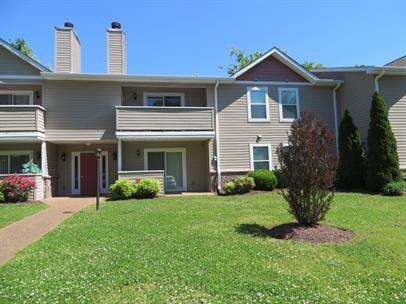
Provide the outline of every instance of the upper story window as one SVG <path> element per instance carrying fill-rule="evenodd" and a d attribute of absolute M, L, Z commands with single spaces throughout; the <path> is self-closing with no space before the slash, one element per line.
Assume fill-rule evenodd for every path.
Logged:
<path fill-rule="evenodd" d="M 260 169 L 271 170 L 272 168 L 271 149 L 271 145 L 269 144 L 251 144 L 250 147 L 250 160 L 251 160 L 250 164 L 251 170 L 256 170 Z"/>
<path fill-rule="evenodd" d="M 269 121 L 269 110 L 268 93 L 268 89 L 265 87 L 247 87 L 248 110 L 248 121 L 253 122 L 260 122 Z"/>
<path fill-rule="evenodd" d="M 32 105 L 33 103 L 33 92 L 31 91 L 4 91 L 0 90 L 0 105 Z"/>
<path fill-rule="evenodd" d="M 0 174 L 4 174 L 21 173 L 23 168 L 22 165 L 32 160 L 32 152 L 30 151 L 16 152 L 18 151 L 14 151 L 10 152 L 0 152 Z"/>
<path fill-rule="evenodd" d="M 300 113 L 299 104 L 299 93 L 297 88 L 278 88 L 279 102 L 279 114 L 281 122 L 291 122 L 298 118 Z"/>
<path fill-rule="evenodd" d="M 144 95 L 144 106 L 161 107 L 184 107 L 184 93 L 175 93 L 169 92 L 171 93 L 159 92 L 145 92 Z"/>

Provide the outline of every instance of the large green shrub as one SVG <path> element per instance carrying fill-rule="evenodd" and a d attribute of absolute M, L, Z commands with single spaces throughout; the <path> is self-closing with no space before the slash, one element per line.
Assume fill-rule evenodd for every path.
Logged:
<path fill-rule="evenodd" d="M 289 211 L 301 225 L 313 225 L 324 219 L 329 209 L 334 197 L 334 187 L 336 164 L 336 159 L 332 152 L 332 145 L 334 140 L 334 136 L 324 123 L 320 120 L 316 120 L 310 113 L 302 113 L 299 119 L 292 123 L 290 135 L 288 137 L 289 148 L 288 149 L 281 144 L 277 150 L 279 161 L 283 175 L 286 179 L 287 185 L 287 190 L 282 192 L 285 199 L 288 203 Z"/>
<path fill-rule="evenodd" d="M 6 201 L 5 200 L 5 199 L 4 195 L 0 190 L 0 202 Z"/>
<path fill-rule="evenodd" d="M 283 189 L 287 187 L 287 183 L 286 179 L 283 174 L 283 171 L 279 168 L 274 167 L 276 168 L 273 171 L 275 176 L 277 180 L 277 183 L 276 188 L 281 189 Z"/>
<path fill-rule="evenodd" d="M 231 181 L 229 181 L 225 183 L 224 188 L 225 192 L 227 195 L 236 194 L 242 194 L 250 192 L 255 186 L 255 184 L 253 178 L 247 176 L 243 176 Z"/>
<path fill-rule="evenodd" d="M 399 180 L 401 181 L 394 181 L 390 183 L 389 183 L 383 187 L 383 194 L 389 196 L 399 196 L 406 192 L 406 182 L 403 180 Z"/>
<path fill-rule="evenodd" d="M 135 189 L 134 197 L 138 199 L 149 198 L 153 198 L 157 196 L 159 192 L 160 188 L 159 180 L 155 179 L 142 179 L 140 183 L 136 184 Z"/>
<path fill-rule="evenodd" d="M 382 190 L 385 185 L 393 181 L 397 181 L 401 179 L 401 173 L 399 167 L 399 160 L 397 150 L 396 141 L 389 122 L 388 111 L 383 98 L 379 93 L 375 92 L 374 94 L 370 111 L 370 120 L 367 143 L 366 172 L 365 180 L 367 189 L 371 191 L 378 192 Z"/>
<path fill-rule="evenodd" d="M 273 171 L 260 169 L 261 170 L 257 170 L 249 172 L 248 175 L 249 177 L 253 178 L 255 184 L 255 188 L 253 189 L 260 190 L 271 191 L 276 187 L 277 183 L 277 179 Z"/>
<path fill-rule="evenodd" d="M 120 180 L 116 180 L 115 183 L 110 186 L 109 191 L 109 195 L 110 199 L 115 200 L 128 199 L 133 197 L 135 193 L 136 185 L 133 181 L 121 179 Z"/>
<path fill-rule="evenodd" d="M 344 188 L 362 188 L 364 185 L 364 164 L 365 160 L 363 155 L 363 151 L 359 132 L 357 128 L 354 124 L 352 118 L 347 110 L 346 110 L 340 124 L 339 133 L 339 163 L 337 171 L 337 185 Z"/>

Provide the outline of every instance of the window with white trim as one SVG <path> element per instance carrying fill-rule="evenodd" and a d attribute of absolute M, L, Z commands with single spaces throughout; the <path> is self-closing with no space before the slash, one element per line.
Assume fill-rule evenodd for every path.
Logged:
<path fill-rule="evenodd" d="M 184 105 L 184 93 L 176 93 L 168 92 L 170 93 L 160 92 L 145 92 L 144 95 L 144 106 L 161 107 L 183 107 Z"/>
<path fill-rule="evenodd" d="M 248 121 L 253 122 L 269 121 L 269 112 L 268 91 L 268 87 L 247 87 L 248 113 Z"/>
<path fill-rule="evenodd" d="M 0 174 L 5 174 L 22 173 L 23 166 L 22 165 L 32 160 L 32 152 L 28 151 L 16 152 L 18 151 L 13 151 L 9 152 L 0 152 Z"/>
<path fill-rule="evenodd" d="M 291 122 L 298 118 L 300 113 L 299 104 L 299 93 L 297 88 L 278 88 L 279 102 L 279 109 L 280 121 L 285 122 Z"/>
<path fill-rule="evenodd" d="M 29 105 L 33 104 L 33 92 L 31 91 L 4 91 L 0 90 L 0 105 Z"/>
<path fill-rule="evenodd" d="M 271 144 L 251 144 L 250 147 L 251 170 L 256 170 L 260 169 L 271 170 L 272 168 L 271 148 Z"/>

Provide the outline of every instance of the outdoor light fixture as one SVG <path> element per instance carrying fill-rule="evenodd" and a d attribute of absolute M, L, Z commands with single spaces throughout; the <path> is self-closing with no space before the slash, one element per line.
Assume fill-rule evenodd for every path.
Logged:
<path fill-rule="evenodd" d="M 62 152 L 61 157 L 60 156 L 61 160 L 65 162 L 66 160 L 66 153 L 64 152 Z"/>
<path fill-rule="evenodd" d="M 35 91 L 35 95 L 38 100 L 40 97 L 41 97 L 39 91 Z"/>
<path fill-rule="evenodd" d="M 39 151 L 37 151 L 37 155 L 36 153 L 37 159 L 41 159 L 41 152 Z"/>
<path fill-rule="evenodd" d="M 138 100 L 137 99 L 137 93 L 134 93 L 133 96 L 134 101 Z"/>
<path fill-rule="evenodd" d="M 117 160 L 117 152 L 113 152 L 112 156 L 113 160 Z"/>
<path fill-rule="evenodd" d="M 140 157 L 140 149 L 137 149 L 136 152 L 136 156 L 139 157 Z"/>
<path fill-rule="evenodd" d="M 256 140 L 258 142 L 261 140 L 262 136 L 261 134 L 258 134 Z"/>
<path fill-rule="evenodd" d="M 96 201 L 96 211 L 100 210 L 99 209 L 100 190 L 100 175 L 101 177 L 100 170 L 100 160 L 102 152 L 101 148 L 99 148 L 94 152 L 96 152 L 97 166 L 96 182 L 97 186 Z"/>

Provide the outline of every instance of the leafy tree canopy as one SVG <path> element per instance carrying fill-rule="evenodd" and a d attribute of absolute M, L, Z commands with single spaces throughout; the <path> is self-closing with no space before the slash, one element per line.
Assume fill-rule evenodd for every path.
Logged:
<path fill-rule="evenodd" d="M 10 40 L 9 41 L 10 45 L 16 49 L 20 51 L 24 54 L 33 59 L 36 59 L 33 53 L 33 51 L 26 40 L 22 38 L 16 38 L 18 39 Z"/>
<path fill-rule="evenodd" d="M 263 53 L 258 51 L 256 51 L 252 53 L 247 53 L 244 51 L 233 47 L 230 52 L 230 56 L 234 58 L 235 59 L 235 63 L 230 64 L 227 69 L 228 74 L 231 76 L 251 63 L 263 55 Z"/>
<path fill-rule="evenodd" d="M 323 64 L 309 61 L 304 61 L 302 65 L 305 68 L 309 70 L 311 69 L 315 69 L 324 68 L 324 65 Z"/>

